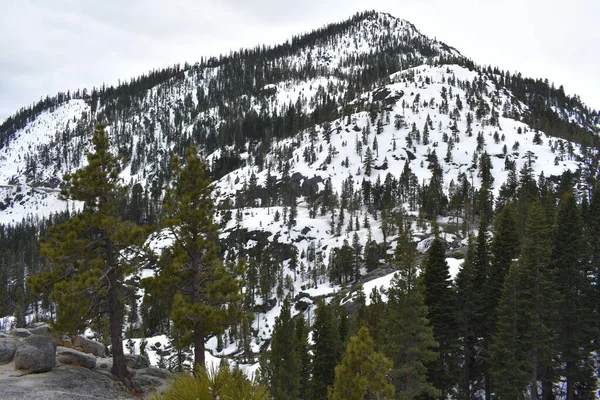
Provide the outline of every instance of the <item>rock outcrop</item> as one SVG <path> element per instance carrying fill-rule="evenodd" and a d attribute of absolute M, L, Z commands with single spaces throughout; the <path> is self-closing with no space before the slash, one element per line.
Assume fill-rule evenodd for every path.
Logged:
<path fill-rule="evenodd" d="M 76 336 L 73 342 L 74 346 L 79 348 L 85 353 L 92 354 L 98 357 L 106 357 L 106 348 L 103 344 L 86 338 L 82 336 Z"/>
<path fill-rule="evenodd" d="M 12 337 L 2 335 L 4 336 L 0 336 L 0 364 L 5 364 L 10 362 L 13 360 L 15 352 L 18 346 L 19 342 L 18 340 Z"/>
<path fill-rule="evenodd" d="M 32 334 L 48 334 L 50 331 L 50 326 L 46 323 L 42 322 L 38 322 L 31 325 L 28 329 Z"/>
<path fill-rule="evenodd" d="M 150 362 L 148 358 L 142 355 L 132 355 L 128 354 L 127 356 L 126 354 L 126 361 L 127 367 L 128 367 L 135 370 L 146 368 L 150 366 Z"/>
<path fill-rule="evenodd" d="M 31 372 L 46 372 L 52 370 L 56 363 L 56 345 L 50 337 L 43 335 L 31 335 L 22 341 L 17 348 L 14 357 L 15 369 Z"/>
<path fill-rule="evenodd" d="M 107 399 L 115 399 L 122 400 L 135 398 L 123 384 L 93 370 L 74 366 L 63 365 L 45 373 L 21 375 L 16 374 L 11 364 L 0 366 L 0 398 L 4 400 L 22 400 L 26 399 L 49 400 L 68 399 L 72 400 Z"/>
<path fill-rule="evenodd" d="M 62 364 L 69 364 L 81 366 L 90 369 L 96 368 L 97 363 L 95 356 L 85 353 L 81 352 L 77 350 L 59 346 L 57 349 L 57 360 Z"/>
<path fill-rule="evenodd" d="M 169 371 L 151 366 L 148 358 L 141 355 L 126 355 L 128 368 L 130 373 L 130 383 L 132 387 L 128 389 L 124 384 L 114 378 L 111 374 L 112 358 L 106 357 L 104 345 L 81 336 L 75 338 L 74 342 L 82 351 L 61 345 L 71 345 L 71 341 L 54 337 L 50 333 L 50 326 L 40 323 L 28 328 L 14 329 L 8 333 L 0 331 L 0 399 L 73 399 L 77 400 L 94 398 L 103 399 L 123 399 L 150 398 L 154 393 L 162 391 L 169 387 L 171 375 Z M 32 331 L 42 333 L 34 335 Z M 57 347 L 56 343 L 62 344 Z"/>
<path fill-rule="evenodd" d="M 10 331 L 10 334 L 16 337 L 28 337 L 32 335 L 31 331 L 25 328 L 15 328 Z"/>

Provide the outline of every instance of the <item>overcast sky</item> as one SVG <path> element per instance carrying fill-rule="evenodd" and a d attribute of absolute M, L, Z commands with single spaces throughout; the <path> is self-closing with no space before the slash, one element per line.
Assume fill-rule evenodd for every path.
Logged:
<path fill-rule="evenodd" d="M 600 3 L 596 0 L 506 0 L 501 2 L 488 0 L 232 0 L 2 0 L 0 15 L 0 122 L 20 108 L 57 92 L 105 84 L 113 85 L 151 70 L 187 61 L 194 64 L 201 56 L 215 55 L 258 44 L 277 44 L 297 34 L 318 28 L 328 23 L 342 21 L 359 11 L 375 9 L 412 22 L 421 32 L 449 44 L 479 64 L 491 65 L 536 78 L 547 78 L 558 86 L 562 84 L 568 94 L 578 94 L 591 108 L 600 109 L 600 30 L 597 18 L 600 14 Z"/>

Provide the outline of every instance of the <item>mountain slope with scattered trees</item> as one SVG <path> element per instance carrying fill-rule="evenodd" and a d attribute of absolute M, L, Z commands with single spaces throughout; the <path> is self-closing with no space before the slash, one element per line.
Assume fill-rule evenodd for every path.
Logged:
<path fill-rule="evenodd" d="M 179 371 L 225 359 L 266 382 L 274 399 L 346 398 L 347 382 L 352 382 L 363 398 L 568 398 L 593 398 L 597 379 L 599 254 L 598 113 L 546 80 L 534 80 L 496 68 L 479 66 L 448 45 L 423 35 L 410 23 L 383 13 L 365 12 L 272 47 L 261 46 L 148 73 L 116 87 L 93 88 L 47 98 L 10 116 L 0 127 L 0 315 L 1 329 L 50 318 L 60 330 L 79 332 L 88 327 L 111 348 L 117 360 L 125 350 L 146 353 L 158 365 Z M 77 326 L 64 319 L 65 313 L 94 311 Z M 126 380 L 128 373 L 115 362 L 114 375 Z M 86 292 L 85 302 L 73 301 Z"/>

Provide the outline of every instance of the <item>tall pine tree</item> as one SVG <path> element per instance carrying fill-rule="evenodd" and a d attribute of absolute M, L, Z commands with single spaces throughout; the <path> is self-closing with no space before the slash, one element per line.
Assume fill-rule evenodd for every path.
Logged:
<path fill-rule="evenodd" d="M 312 385 L 311 398 L 315 400 L 321 400 L 327 398 L 328 387 L 333 385 L 335 376 L 335 368 L 341 357 L 341 345 L 336 321 L 333 312 L 332 307 L 321 301 L 316 310 L 312 338 L 314 343 L 313 348 L 312 373 Z"/>
<path fill-rule="evenodd" d="M 110 153 L 108 136 L 103 125 L 97 125 L 92 139 L 94 150 L 87 154 L 88 165 L 72 174 L 67 174 L 64 178 L 66 186 L 60 194 L 66 199 L 83 202 L 83 210 L 66 222 L 51 229 L 49 237 L 42 240 L 42 253 L 52 261 L 52 269 L 31 278 L 28 282 L 36 292 L 51 292 L 50 299 L 58 304 L 56 326 L 59 331 L 72 332 L 81 332 L 92 323 L 106 316 L 108 320 L 113 359 L 112 374 L 128 383 L 129 373 L 126 366 L 122 340 L 123 324 L 123 304 L 125 277 L 133 272 L 132 260 L 127 250 L 142 243 L 144 232 L 132 223 L 121 220 L 116 213 L 127 189 L 120 183 L 121 160 Z"/>
<path fill-rule="evenodd" d="M 593 318 L 594 309 L 592 292 L 593 288 L 591 279 L 592 271 L 584 257 L 585 251 L 583 231 L 583 221 L 574 194 L 567 192 L 563 197 L 558 208 L 556 216 L 556 227 L 554 241 L 554 249 L 552 256 L 553 276 L 558 293 L 558 310 L 556 322 L 556 328 L 558 336 L 558 349 L 560 353 L 561 376 L 566 377 L 566 400 L 592 398 L 596 384 L 594 377 L 595 363 L 592 357 L 593 341 L 597 338 L 598 330 Z"/>
<path fill-rule="evenodd" d="M 335 368 L 335 380 L 332 388 L 329 392 L 328 399 L 333 400 L 358 400 L 373 399 L 390 400 L 394 398 L 394 386 L 388 382 L 387 378 L 393 363 L 382 354 L 375 351 L 373 341 L 366 327 L 362 327 L 356 336 L 351 337 L 344 357 L 340 364 Z"/>
<path fill-rule="evenodd" d="M 245 265 L 242 259 L 238 264 L 223 265 L 219 252 L 218 224 L 214 221 L 215 208 L 211 183 L 205 176 L 206 165 L 201 162 L 195 147 L 186 150 L 186 166 L 181 166 L 179 158 L 174 158 L 172 168 L 175 182 L 167 190 L 164 205 L 166 227 L 174 239 L 171 251 L 172 263 L 161 263 L 162 268 L 156 278 L 165 284 L 172 285 L 177 289 L 171 316 L 176 327 L 190 333 L 182 338 L 184 344 L 194 344 L 194 363 L 196 367 L 205 368 L 205 341 L 208 336 L 221 333 L 224 328 L 237 322 L 241 319 L 240 303 L 241 299 L 241 281 L 237 278 L 244 273 Z"/>
<path fill-rule="evenodd" d="M 414 399 L 426 394 L 435 397 L 441 394 L 430 382 L 427 375 L 427 365 L 437 359 L 438 355 L 435 351 L 438 345 L 434 339 L 432 329 L 426 317 L 427 311 L 421 291 L 422 289 L 417 283 L 418 269 L 416 263 L 417 250 L 408 224 L 403 227 L 398 239 L 395 254 L 394 262 L 398 270 L 387 293 L 388 299 L 383 323 L 386 333 L 384 351 L 394 364 L 391 374 L 398 398 L 406 400 Z"/>
<path fill-rule="evenodd" d="M 445 259 L 445 249 L 441 240 L 437 234 L 430 247 L 423 263 L 422 280 L 425 304 L 429 310 L 427 316 L 433 329 L 434 339 L 439 345 L 439 358 L 428 365 L 430 381 L 434 386 L 442 391 L 442 396 L 448 396 L 451 392 L 456 380 L 456 360 L 458 327 L 455 302 L 455 293 L 451 283 L 448 264 Z"/>
<path fill-rule="evenodd" d="M 554 343 L 552 327 L 556 317 L 556 291 L 552 281 L 550 262 L 552 247 L 552 226 L 546 219 L 546 213 L 538 199 L 531 205 L 524 236 L 520 260 L 512 266 L 499 304 L 495 338 L 492 347 L 492 373 L 495 379 L 495 392 L 504 394 L 500 398 L 523 398 L 528 393 L 529 398 L 535 399 L 539 398 L 539 386 L 545 393 L 543 398 L 548 398 L 552 390 L 553 370 L 553 363 L 556 353 L 556 347 Z"/>
<path fill-rule="evenodd" d="M 291 317 L 290 300 L 287 296 L 283 303 L 280 314 L 276 319 L 271 342 L 269 369 L 269 385 L 271 394 L 275 400 L 295 400 L 299 398 L 300 394 L 300 375 L 302 363 L 298 350 L 295 324 Z"/>

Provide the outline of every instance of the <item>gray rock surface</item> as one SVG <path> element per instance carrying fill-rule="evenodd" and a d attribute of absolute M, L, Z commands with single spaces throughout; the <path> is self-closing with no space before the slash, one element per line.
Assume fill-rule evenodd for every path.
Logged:
<path fill-rule="evenodd" d="M 15 328 L 10 331 L 11 335 L 18 337 L 28 337 L 32 335 L 32 334 L 28 329 L 24 328 Z"/>
<path fill-rule="evenodd" d="M 56 345 L 50 337 L 41 335 L 33 335 L 24 339 L 18 346 L 14 356 L 15 369 L 25 370 L 31 372 L 46 372 L 51 370 L 56 364 Z"/>
<path fill-rule="evenodd" d="M 80 348 L 83 352 L 87 353 L 92 354 L 98 357 L 106 357 L 106 348 L 103 344 L 86 338 L 82 336 L 76 336 L 73 343 L 74 346 Z"/>
<path fill-rule="evenodd" d="M 125 385 L 114 378 L 110 371 L 112 367 L 112 358 L 98 358 L 90 354 L 60 346 L 56 348 L 50 337 L 43 335 L 34 335 L 28 338 L 22 339 L 11 336 L 6 339 L 16 342 L 17 352 L 26 347 L 33 347 L 31 342 L 43 341 L 45 345 L 51 343 L 54 356 L 51 371 L 40 373 L 31 373 L 34 369 L 16 370 L 17 358 L 7 364 L 0 364 L 0 399 L 16 399 L 20 400 L 35 399 L 47 400 L 62 399 L 73 399 L 77 400 L 90 399 L 151 399 L 155 393 L 164 391 L 170 387 L 172 374 L 167 370 L 157 368 L 149 365 L 147 357 L 136 355 L 127 356 L 128 367 L 131 377 L 129 381 L 134 391 L 128 390 Z"/>
<path fill-rule="evenodd" d="M 29 374 L 20 376 L 13 370 L 11 364 L 0 366 L 0 399 L 7 400 L 27 400 L 31 399 L 42 400 L 49 400 L 68 399 L 72 400 L 107 399 L 113 399 L 122 400 L 135 398 L 120 382 L 114 381 L 109 377 L 85 368 L 64 365 L 56 368 L 49 372 L 38 374 Z"/>
<path fill-rule="evenodd" d="M 96 368 L 97 362 L 95 356 L 81 352 L 77 350 L 59 346 L 56 352 L 58 361 L 64 364 L 72 364 L 81 366 L 90 369 Z"/>
<path fill-rule="evenodd" d="M 33 324 L 28 328 L 31 333 L 34 334 L 45 334 L 49 333 L 50 329 L 50 326 L 46 323 L 42 322 L 38 322 L 38 323 Z"/>
<path fill-rule="evenodd" d="M 4 364 L 8 363 L 12 361 L 16 350 L 18 346 L 19 341 L 13 337 L 3 336 L 0 339 L 0 364 Z"/>
<path fill-rule="evenodd" d="M 146 357 L 142 355 L 134 355 L 128 354 L 124 357 L 126 357 L 126 361 L 127 367 L 131 368 L 136 370 L 139 369 L 145 368 L 150 366 L 150 362 L 147 357 Z"/>
<path fill-rule="evenodd" d="M 157 392 L 161 392 L 165 390 L 169 387 L 172 374 L 167 370 L 150 366 L 150 367 L 139 369 L 133 371 L 132 382 L 134 389 L 145 397 Z"/>

